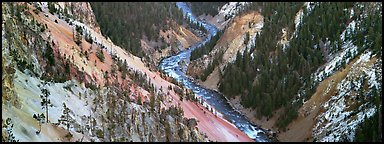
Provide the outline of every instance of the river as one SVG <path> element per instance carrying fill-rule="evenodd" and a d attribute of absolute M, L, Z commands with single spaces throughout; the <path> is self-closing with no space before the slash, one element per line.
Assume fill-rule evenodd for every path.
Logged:
<path fill-rule="evenodd" d="M 175 78 L 177 82 L 181 83 L 185 87 L 192 90 L 196 94 L 205 100 L 208 104 L 216 109 L 227 120 L 233 124 L 239 129 L 245 133 L 251 138 L 257 142 L 266 142 L 270 141 L 265 134 L 265 131 L 254 125 L 243 115 L 237 111 L 229 104 L 227 99 L 221 94 L 216 91 L 209 89 L 203 87 L 195 83 L 193 79 L 186 75 L 186 71 L 190 62 L 190 56 L 192 51 L 205 43 L 210 40 L 212 36 L 216 35 L 217 31 L 218 31 L 216 27 L 207 23 L 200 21 L 193 15 L 191 10 L 188 5 L 184 2 L 177 2 L 177 7 L 182 10 L 184 16 L 187 15 L 193 22 L 201 24 L 209 32 L 206 39 L 200 43 L 196 44 L 185 50 L 180 52 L 177 54 L 164 59 L 160 62 L 159 66 L 162 71 L 169 76 Z"/>

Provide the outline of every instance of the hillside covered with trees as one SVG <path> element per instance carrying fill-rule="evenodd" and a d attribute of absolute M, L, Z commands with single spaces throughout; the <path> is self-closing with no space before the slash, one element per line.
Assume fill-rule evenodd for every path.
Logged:
<path fill-rule="evenodd" d="M 140 41 L 143 37 L 143 35 L 147 37 L 149 41 L 160 41 L 159 34 L 160 30 L 167 30 L 171 25 L 169 24 L 170 20 L 176 21 L 178 24 L 182 24 L 183 17 L 182 13 L 177 8 L 175 3 L 171 2 L 150 2 L 123 2 L 125 3 L 117 2 L 91 2 L 91 5 L 97 20 L 100 26 L 102 34 L 109 37 L 115 43 L 135 55 L 139 57 L 145 56 L 141 48 Z"/>
<path fill-rule="evenodd" d="M 261 14 L 265 16 L 264 27 L 262 33 L 256 36 L 256 45 L 249 50 L 246 50 L 244 54 L 238 53 L 235 62 L 227 65 L 218 89 L 227 96 L 230 97 L 237 95 L 241 95 L 241 102 L 243 106 L 255 108 L 257 112 L 258 116 L 263 116 L 272 117 L 273 111 L 284 106 L 286 115 L 284 115 L 277 125 L 282 128 L 286 126 L 293 119 L 297 116 L 297 110 L 301 105 L 297 103 L 291 104 L 292 99 L 297 97 L 299 89 L 306 92 L 301 98 L 307 98 L 313 94 L 316 87 L 310 85 L 314 81 L 311 76 L 320 66 L 327 62 L 327 56 L 338 52 L 341 48 L 342 41 L 340 36 L 347 26 L 352 20 L 361 19 L 361 13 L 369 4 L 364 7 L 354 7 L 354 3 L 346 2 L 340 3 L 321 3 L 315 4 L 313 11 L 308 11 L 304 6 L 303 11 L 304 15 L 308 15 L 303 18 L 295 35 L 289 43 L 289 45 L 284 51 L 283 46 L 277 44 L 282 28 L 287 27 L 291 37 L 294 32 L 294 19 L 296 14 L 304 4 L 302 3 L 263 3 Z M 356 31 L 346 38 L 358 46 L 358 53 L 362 53 L 366 49 L 370 49 L 380 56 L 381 54 L 380 50 L 382 42 L 377 38 L 381 37 L 381 24 L 380 15 L 375 11 L 369 11 L 371 12 Z M 325 48 L 319 46 L 319 42 L 321 43 L 330 42 L 329 46 Z M 345 10 L 353 8 L 355 12 L 351 18 L 349 11 Z M 254 59 L 249 56 L 253 55 Z M 363 44 L 364 38 L 366 42 Z"/>
<path fill-rule="evenodd" d="M 208 15 L 215 16 L 217 13 L 218 15 L 218 10 L 225 4 L 227 3 L 225 2 L 191 2 L 189 3 L 192 10 L 195 15 L 198 16 L 205 14 L 210 14 Z"/>

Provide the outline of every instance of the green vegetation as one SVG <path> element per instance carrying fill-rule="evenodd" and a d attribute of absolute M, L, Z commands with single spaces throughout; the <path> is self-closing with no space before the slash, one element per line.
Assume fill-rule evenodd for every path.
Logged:
<path fill-rule="evenodd" d="M 47 59 L 49 66 L 54 66 L 55 64 L 55 58 L 52 47 L 48 44 L 47 43 L 47 48 L 45 54 L 45 58 Z"/>
<path fill-rule="evenodd" d="M 88 33 L 87 35 L 86 33 L 85 40 L 91 44 L 93 43 L 93 40 L 90 34 Z"/>
<path fill-rule="evenodd" d="M 356 131 L 355 138 L 355 142 L 382 142 L 382 130 L 380 126 L 382 122 L 381 114 L 381 110 L 377 112 L 370 118 L 365 118 L 364 122 L 359 125 Z"/>
<path fill-rule="evenodd" d="M 314 9 L 310 13 L 304 8 L 304 14 L 309 16 L 304 16 L 297 32 L 297 37 L 292 38 L 287 48 L 284 52 L 281 45 L 276 45 L 280 37 L 282 28 L 288 27 L 288 37 L 292 36 L 294 29 L 294 17 L 304 3 L 266 3 L 252 7 L 247 7 L 247 10 L 254 10 L 258 11 L 262 8 L 261 14 L 264 16 L 264 25 L 263 30 L 260 35 L 256 35 L 256 46 L 251 48 L 249 52 L 245 51 L 243 55 L 238 54 L 235 62 L 227 65 L 223 74 L 223 79 L 220 81 L 219 90 L 229 97 L 241 94 L 241 104 L 247 108 L 251 107 L 256 109 L 258 115 L 271 117 L 273 111 L 281 107 L 284 107 L 286 115 L 279 118 L 280 120 L 275 124 L 280 128 L 284 128 L 293 119 L 297 116 L 297 109 L 301 104 L 291 104 L 292 99 L 297 98 L 298 89 L 305 92 L 300 98 L 307 98 L 313 94 L 315 86 L 311 86 L 313 80 L 310 78 L 310 74 L 316 71 L 321 65 L 325 63 L 324 57 L 339 50 L 341 44 L 340 35 L 350 21 L 350 12 L 343 9 L 348 9 L 352 7 L 353 3 L 345 2 L 339 3 L 324 3 L 316 4 Z M 379 14 L 373 13 L 367 17 L 372 20 L 367 22 L 364 29 L 356 31 L 363 33 L 370 29 L 377 29 L 381 30 L 381 23 Z M 382 41 L 375 37 L 381 37 L 381 31 L 377 32 L 372 30 L 371 33 L 376 35 L 371 36 L 372 45 L 380 47 Z M 330 46 L 326 48 L 329 53 L 324 53 L 322 48 L 316 48 L 320 41 L 325 42 L 330 40 Z M 352 37 L 352 40 L 357 43 L 362 43 L 362 39 Z M 254 55 L 253 61 L 249 56 Z"/>
<path fill-rule="evenodd" d="M 183 18 L 186 19 L 186 23 L 189 25 L 191 29 L 195 30 L 199 30 L 203 32 L 203 33 L 207 33 L 206 29 L 205 29 L 201 23 L 196 23 L 192 21 L 192 20 L 188 18 Z"/>
<path fill-rule="evenodd" d="M 112 41 L 126 50 L 139 57 L 145 56 L 141 48 L 140 41 L 144 35 L 150 40 L 160 41 L 159 34 L 160 30 L 169 29 L 170 24 L 167 24 L 167 21 L 171 20 L 175 21 L 179 24 L 183 23 L 182 22 L 183 16 L 181 12 L 177 8 L 175 3 L 155 2 L 112 2 L 91 2 L 92 9 L 100 26 L 102 34 L 111 38 Z"/>
<path fill-rule="evenodd" d="M 69 60 L 66 60 L 65 67 L 65 73 L 69 75 L 70 75 L 70 64 Z"/>
<path fill-rule="evenodd" d="M 196 48 L 195 50 L 191 52 L 191 55 L 190 60 L 192 61 L 197 59 L 206 54 L 207 54 L 212 51 L 212 50 L 216 44 L 222 34 L 221 30 L 220 32 L 219 30 L 216 35 L 211 38 L 210 41 L 209 41 L 200 47 Z"/>
<path fill-rule="evenodd" d="M 29 63 L 28 63 L 24 60 L 19 58 L 17 55 L 17 51 L 18 50 L 14 49 L 10 51 L 10 54 L 15 62 L 16 62 L 17 66 L 18 69 L 22 71 L 24 71 L 26 69 L 33 70 L 33 65 Z"/>
<path fill-rule="evenodd" d="M 5 124 L 3 118 L 2 120 L 2 128 L 5 128 L 6 130 L 6 135 L 4 135 L 6 136 L 2 135 L 2 142 L 18 142 L 20 141 L 16 139 L 13 133 L 13 128 L 14 124 L 12 122 L 11 118 L 7 118 L 5 121 Z"/>
<path fill-rule="evenodd" d="M 42 92 L 41 96 L 40 94 L 41 100 L 41 104 L 43 111 L 45 108 L 46 118 L 46 123 L 49 123 L 49 114 L 48 116 L 49 109 L 47 108 L 54 106 L 51 103 L 50 99 L 47 98 L 50 96 L 50 92 L 45 88 L 40 87 L 40 88 Z M 50 83 L 46 83 L 45 81 L 44 86 L 46 86 L 47 84 L 50 85 Z"/>
<path fill-rule="evenodd" d="M 219 63 L 223 62 L 222 61 L 222 58 L 224 53 L 225 52 L 221 51 L 219 53 L 214 56 L 216 57 L 214 57 L 212 62 L 208 64 L 207 68 L 205 69 L 204 69 L 203 73 L 199 78 L 203 81 L 205 81 L 209 75 L 210 74 L 212 73 L 215 67 L 219 65 Z"/>
<path fill-rule="evenodd" d="M 381 92 L 381 88 L 379 91 L 374 87 L 373 86 L 372 92 L 373 97 L 369 99 L 370 103 L 374 104 L 377 108 L 377 110 L 373 116 L 369 118 L 365 117 L 364 122 L 359 124 L 358 129 L 357 127 L 354 141 L 357 142 L 382 142 L 382 103 L 381 101 L 382 97 Z"/>
<path fill-rule="evenodd" d="M 136 72 L 130 72 L 128 73 L 130 78 L 132 78 L 134 82 L 135 83 L 137 84 L 144 89 L 149 92 L 155 92 L 155 88 L 153 84 L 151 83 L 150 79 L 147 79 L 147 75 L 145 73 L 144 75 L 140 72 L 134 71 Z"/>
<path fill-rule="evenodd" d="M 45 67 L 45 71 L 42 77 L 40 77 L 44 80 L 46 80 L 56 82 L 64 82 L 69 79 L 70 79 L 70 67 L 71 65 L 69 60 L 65 57 L 61 57 L 60 55 L 55 55 L 57 56 L 56 58 L 53 50 L 50 44 L 48 44 L 50 43 L 46 44 L 46 50 L 44 54 L 44 59 L 47 64 Z M 55 46 L 55 44 L 52 40 L 52 45 Z"/>
<path fill-rule="evenodd" d="M 30 23 L 26 24 L 24 19 L 20 21 L 16 19 L 16 25 L 18 26 L 17 30 L 9 20 L 5 20 L 7 24 L 5 28 L 5 38 L 10 40 L 7 44 L 10 48 L 10 55 L 16 63 L 18 69 L 22 71 L 29 69 L 35 76 L 39 75 L 34 71 L 37 70 L 39 65 L 35 65 L 33 58 L 31 55 L 35 55 L 40 64 L 44 64 L 41 69 L 43 73 L 40 78 L 43 80 L 51 80 L 54 82 L 63 82 L 67 80 L 69 73 L 61 73 L 65 71 L 65 62 L 62 58 L 59 51 L 53 50 L 58 46 L 49 36 L 47 41 L 41 36 L 41 32 L 47 30 L 47 25 L 39 23 L 34 19 L 32 18 Z M 10 13 L 12 17 L 19 13 L 22 17 L 30 18 L 29 15 L 24 12 L 22 12 L 29 8 L 26 8 L 26 4 L 17 5 L 13 3 L 9 5 L 11 9 Z M 31 38 L 33 39 L 32 44 L 28 42 Z"/>
<path fill-rule="evenodd" d="M 76 29 L 74 30 L 76 30 L 73 34 L 74 39 L 76 44 L 78 45 L 81 44 L 82 40 L 83 32 L 83 28 L 79 26 L 76 25 Z"/>
<path fill-rule="evenodd" d="M 74 121 L 70 115 L 69 115 L 72 111 L 68 108 L 64 102 L 63 103 L 63 113 L 58 121 L 61 124 L 65 126 L 66 126 L 67 130 L 69 130 L 70 126 L 70 124 L 74 122 Z"/>
<path fill-rule="evenodd" d="M 250 35 L 249 32 L 246 32 L 245 39 L 244 40 L 244 44 L 247 45 L 250 39 Z"/>
<path fill-rule="evenodd" d="M 27 8 L 26 4 L 20 4 L 22 5 L 17 5 L 16 10 L 15 16 L 16 15 L 18 21 L 22 21 L 21 14 L 26 8 L 27 10 Z"/>
<path fill-rule="evenodd" d="M 48 2 L 48 7 L 49 11 L 51 14 L 55 14 L 57 11 L 56 7 L 55 9 L 55 4 L 52 2 Z"/>
<path fill-rule="evenodd" d="M 96 132 L 96 136 L 99 138 L 104 138 L 104 133 L 101 129 L 97 129 Z"/>
<path fill-rule="evenodd" d="M 139 105 L 142 105 L 142 100 L 141 96 L 137 96 L 137 102 L 135 102 Z"/>
<path fill-rule="evenodd" d="M 41 131 L 41 126 L 43 122 L 44 124 L 45 116 L 42 112 L 41 114 L 37 114 L 37 115 L 35 114 L 34 113 L 33 118 L 37 120 L 39 124 L 39 130 L 35 132 L 37 133 L 35 134 L 39 134 Z"/>
<path fill-rule="evenodd" d="M 105 58 L 104 55 L 103 50 L 99 49 L 96 53 L 96 55 L 102 63 L 103 61 L 104 63 Z"/>
<path fill-rule="evenodd" d="M 218 10 L 227 3 L 225 2 L 189 2 L 191 9 L 196 16 L 199 16 L 203 14 L 208 14 L 212 16 L 215 16 L 219 12 Z"/>
<path fill-rule="evenodd" d="M 65 135 L 65 138 L 70 139 L 74 136 L 69 132 Z"/>
<path fill-rule="evenodd" d="M 152 113 L 155 109 L 154 107 L 155 105 L 155 98 L 154 94 L 151 94 L 150 97 L 150 106 L 151 108 L 150 109 Z"/>
<path fill-rule="evenodd" d="M 376 53 L 378 57 L 381 57 L 382 49 L 382 22 L 381 9 L 379 10 L 371 10 L 375 8 L 371 8 L 372 4 L 370 3 L 358 3 L 364 7 L 356 8 L 354 7 L 355 14 L 354 19 L 362 19 L 364 18 L 360 16 L 361 13 L 365 12 L 367 17 L 362 21 L 362 22 L 356 29 L 354 33 L 352 34 L 351 39 L 353 39 L 354 44 L 358 46 L 358 51 L 361 52 L 365 50 L 366 49 L 371 49 L 375 55 Z"/>
<path fill-rule="evenodd" d="M 125 59 L 124 58 L 124 62 L 123 63 L 121 59 L 118 59 L 117 62 L 118 70 L 121 72 L 122 76 L 121 75 L 122 79 L 126 79 L 126 77 L 128 70 L 127 63 Z"/>

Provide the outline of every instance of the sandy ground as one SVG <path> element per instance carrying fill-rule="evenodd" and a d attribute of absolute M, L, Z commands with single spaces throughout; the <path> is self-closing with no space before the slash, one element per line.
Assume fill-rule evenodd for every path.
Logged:
<path fill-rule="evenodd" d="M 187 48 L 201 41 L 201 38 L 200 38 L 195 35 L 190 31 L 183 26 L 177 26 L 177 28 L 176 29 L 172 29 L 165 31 L 160 31 L 159 34 L 164 38 L 164 42 L 168 44 L 170 46 L 160 51 L 162 52 L 160 53 L 155 47 L 159 45 L 153 41 L 149 42 L 146 40 L 142 39 L 141 41 L 141 45 L 144 50 L 149 51 L 150 54 L 151 52 L 151 57 L 155 64 L 156 65 L 158 65 L 161 59 L 163 58 L 171 55 L 171 50 L 174 49 L 172 50 L 178 49 L 173 46 L 174 42 L 174 41 L 178 41 L 183 46 L 178 48 L 180 48 L 180 50 L 184 50 L 184 48 Z"/>
<path fill-rule="evenodd" d="M 241 17 L 236 17 L 220 39 L 215 47 L 228 47 L 223 56 L 224 63 L 225 62 L 226 62 L 231 58 L 236 55 L 237 51 L 242 48 L 243 42 L 242 36 L 247 32 L 249 32 L 251 38 L 257 31 L 261 31 L 261 29 L 255 28 L 249 28 L 249 23 L 263 23 L 263 16 L 256 12 L 252 12 L 245 15 Z"/>
<path fill-rule="evenodd" d="M 200 82 L 200 84 L 207 88 L 212 89 L 218 91 L 218 84 L 220 79 L 221 79 L 219 71 L 219 67 L 215 67 L 215 68 L 211 74 L 207 77 L 206 81 L 202 82 Z"/>
<path fill-rule="evenodd" d="M 225 18 L 223 14 L 218 14 L 213 17 L 210 15 L 202 15 L 198 17 L 201 20 L 208 22 L 208 23 L 213 25 L 217 27 L 217 28 L 221 30 L 225 28 L 225 27 L 228 23 L 230 20 L 225 21 Z"/>
<path fill-rule="evenodd" d="M 274 126 L 275 123 L 279 116 L 282 112 L 282 109 L 277 109 L 274 115 L 274 116 L 268 119 L 265 117 L 261 117 L 261 119 L 257 119 L 256 116 L 255 110 L 254 110 L 250 108 L 244 108 L 240 103 L 240 96 L 234 96 L 236 97 L 229 100 L 229 101 L 232 106 L 246 116 L 252 123 L 260 126 L 265 129 L 270 129 L 274 131 L 276 131 L 276 129 Z"/>
<path fill-rule="evenodd" d="M 187 103 L 181 105 L 186 115 L 186 117 L 191 118 L 195 118 L 199 121 L 197 126 L 200 131 L 202 131 L 207 134 L 208 138 L 209 138 L 214 141 L 222 141 L 237 142 L 242 141 L 240 142 L 249 141 L 254 141 L 251 139 L 244 133 L 235 127 L 234 127 L 227 121 L 210 113 L 206 108 L 199 104 L 198 106 L 197 106 L 191 102 L 185 102 Z M 204 115 L 204 111 L 206 112 Z"/>
<path fill-rule="evenodd" d="M 280 115 L 284 112 L 282 108 L 279 109 L 275 111 L 275 113 L 272 118 L 267 119 L 266 117 L 262 117 L 261 119 L 256 118 L 256 113 L 250 108 L 244 109 L 240 104 L 240 97 L 238 96 L 235 98 L 230 100 L 230 103 L 243 114 L 253 123 L 265 129 L 269 129 L 275 132 L 277 132 L 277 137 L 279 141 L 288 142 L 307 141 L 311 141 L 309 140 L 310 138 L 312 133 L 312 129 L 314 122 L 315 115 L 316 117 L 319 110 L 319 107 L 313 110 L 313 111 L 309 116 L 305 117 L 301 116 L 301 115 L 288 126 L 286 132 L 280 131 L 274 126 L 276 122 Z"/>
<path fill-rule="evenodd" d="M 176 37 L 178 41 L 179 40 L 185 49 L 186 48 L 187 48 L 201 41 L 201 38 L 200 38 L 195 35 L 190 31 L 182 26 L 179 26 L 179 28 L 176 33 L 174 30 L 173 33 Z"/>

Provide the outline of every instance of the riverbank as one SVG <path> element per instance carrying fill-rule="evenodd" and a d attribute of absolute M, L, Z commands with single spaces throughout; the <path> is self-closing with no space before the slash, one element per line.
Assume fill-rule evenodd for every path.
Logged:
<path fill-rule="evenodd" d="M 268 131 L 265 133 L 267 134 L 269 138 L 276 139 L 273 141 L 279 140 L 279 136 L 280 132 L 274 125 L 280 115 L 283 111 L 282 109 L 278 109 L 275 113 L 273 117 L 271 118 L 261 117 L 263 118 L 259 119 L 256 116 L 256 111 L 251 108 L 244 108 L 240 103 L 240 96 L 235 96 L 235 98 L 232 98 L 228 99 L 229 104 L 237 111 L 246 117 L 252 124 L 257 126 Z"/>
<path fill-rule="evenodd" d="M 223 118 L 215 115 L 210 111 L 206 108 L 200 104 L 185 100 L 181 101 L 179 95 L 173 90 L 166 89 L 170 86 L 174 87 L 176 86 L 165 79 L 161 77 L 159 72 L 153 72 L 146 70 L 145 73 L 154 85 L 156 89 L 163 89 L 164 93 L 168 93 L 169 95 L 165 97 L 164 106 L 162 107 L 168 108 L 171 106 L 181 106 L 184 113 L 184 117 L 191 118 L 195 118 L 198 122 L 197 126 L 198 130 L 207 136 L 209 140 L 213 141 L 224 142 L 255 142 L 251 138 L 232 124 Z"/>
<path fill-rule="evenodd" d="M 255 138 L 256 132 L 259 132 L 259 129 L 248 123 L 247 120 L 244 120 L 245 117 L 231 117 L 232 119 L 227 120 L 223 118 L 220 114 L 216 117 L 216 115 L 209 111 L 216 111 L 215 108 L 206 108 L 198 104 L 197 105 L 186 101 L 187 100 L 182 101 L 174 94 L 174 90 L 167 95 L 173 98 L 168 101 L 174 104 L 179 105 L 183 108 L 185 117 L 192 117 L 197 119 L 198 123 L 197 127 L 211 139 L 214 141 L 255 141 L 250 138 Z M 191 48 L 187 48 L 188 50 L 184 52 L 184 51 L 173 56 L 162 60 L 159 66 L 162 71 L 175 79 L 182 84 L 187 88 L 192 90 L 196 94 L 200 96 L 205 97 L 204 101 L 208 100 L 208 103 L 215 103 L 215 107 L 219 107 L 226 117 L 234 115 L 239 115 L 239 113 L 234 113 L 233 109 L 229 106 L 226 100 L 222 99 L 221 95 L 219 95 L 207 89 L 202 88 L 195 84 L 194 80 L 189 79 L 185 74 L 184 67 L 180 66 L 180 62 L 185 60 L 189 60 L 189 57 L 192 50 L 198 47 L 193 47 Z M 203 23 L 195 18 L 190 9 L 186 3 L 178 2 L 177 5 L 183 11 L 184 15 L 186 15 L 193 21 L 202 24 L 204 28 L 208 31 L 210 35 L 214 35 L 217 33 L 217 29 L 213 26 L 205 23 Z M 211 38 L 209 37 L 199 45 L 206 43 Z M 268 141 L 263 137 L 257 140 L 260 141 Z M 238 121 L 242 123 L 235 125 L 232 121 Z M 184 65 L 188 66 L 188 62 L 181 65 Z"/>
<path fill-rule="evenodd" d="M 184 111 L 185 117 L 190 118 L 196 118 L 198 121 L 198 126 L 197 124 L 198 129 L 208 136 L 209 139 L 213 141 L 225 142 L 255 142 L 250 138 L 243 132 L 237 128 L 232 124 L 222 118 L 215 115 L 199 103 L 198 104 L 188 101 L 181 103 L 181 105 Z"/>
<path fill-rule="evenodd" d="M 240 103 L 240 96 L 235 96 L 235 98 L 228 99 L 231 106 L 242 114 L 253 124 L 259 127 L 268 130 L 272 130 L 268 133 L 268 137 L 275 139 L 282 142 L 295 142 L 302 141 L 309 142 L 313 141 L 312 134 L 312 129 L 314 120 L 320 110 L 320 106 L 316 108 L 306 117 L 301 114 L 295 119 L 286 127 L 286 131 L 278 130 L 278 128 L 274 126 L 278 119 L 280 115 L 284 114 L 284 110 L 285 109 L 281 108 L 275 111 L 273 117 L 269 118 L 263 117 L 261 119 L 257 119 L 255 110 L 248 108 L 244 108 Z"/>
<path fill-rule="evenodd" d="M 256 118 L 254 111 L 250 108 L 244 108 L 240 103 L 240 96 L 236 96 L 235 98 L 229 99 L 228 98 L 224 96 L 224 97 L 230 106 L 236 111 L 240 114 L 245 116 L 245 120 L 246 119 L 253 125 L 259 127 L 259 128 L 264 130 L 267 137 L 273 142 L 278 141 L 277 136 L 277 131 L 273 126 L 278 117 L 276 116 L 271 119 L 267 120 L 268 119 L 264 117 L 261 119 L 260 120 Z M 196 81 L 195 81 L 200 87 L 217 91 L 217 85 L 213 85 L 207 86 L 206 83 L 202 82 L 200 79 L 196 79 Z M 212 74 L 211 72 L 210 77 Z"/>

